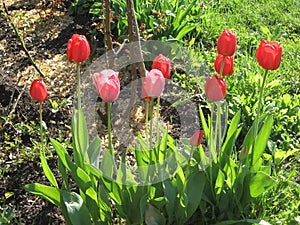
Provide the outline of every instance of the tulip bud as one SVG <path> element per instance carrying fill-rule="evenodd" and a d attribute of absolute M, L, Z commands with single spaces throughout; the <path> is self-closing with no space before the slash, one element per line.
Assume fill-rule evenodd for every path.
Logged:
<path fill-rule="evenodd" d="M 225 57 L 225 61 L 222 73 L 223 76 L 231 75 L 233 73 L 234 67 L 233 56 L 224 56 L 219 54 L 216 59 L 214 63 L 214 67 L 217 73 L 220 74 L 221 67 L 223 58 Z"/>
<path fill-rule="evenodd" d="M 48 94 L 46 87 L 43 81 L 41 80 L 34 80 L 31 85 L 30 90 L 30 94 L 33 100 L 36 100 L 40 102 L 44 101 L 47 98 Z"/>
<path fill-rule="evenodd" d="M 206 79 L 205 90 L 206 97 L 211 101 L 219 101 L 225 98 L 226 94 L 226 81 L 222 78 L 220 78 L 215 75 L 213 77 L 209 77 Z"/>
<path fill-rule="evenodd" d="M 146 76 L 142 85 L 142 98 L 151 97 L 151 98 L 155 98 L 159 97 L 162 93 L 164 89 L 165 83 L 165 79 L 161 71 L 156 69 L 152 69 L 149 73 L 147 70 Z"/>
<path fill-rule="evenodd" d="M 248 150 L 247 146 L 244 146 L 239 153 L 239 156 L 238 156 L 241 161 L 242 161 L 246 158 Z"/>
<path fill-rule="evenodd" d="M 235 53 L 236 49 L 237 42 L 235 34 L 230 31 L 229 31 L 225 29 L 221 35 L 219 37 L 217 43 L 217 48 L 218 54 L 220 54 L 226 56 L 231 56 Z"/>
<path fill-rule="evenodd" d="M 118 77 L 119 73 L 114 71 L 110 69 L 105 69 L 99 73 L 95 73 L 92 77 L 97 90 L 99 95 L 103 101 L 107 102 L 111 102 L 115 101 L 118 97 L 120 92 L 120 82 Z"/>
<path fill-rule="evenodd" d="M 152 69 L 157 69 L 161 71 L 165 79 L 170 79 L 170 75 L 171 63 L 170 59 L 161 54 L 159 54 L 154 60 L 152 65 Z"/>
<path fill-rule="evenodd" d="M 279 42 L 274 41 L 274 42 L 266 40 L 262 40 L 256 52 L 256 58 L 260 66 L 261 66 L 265 69 L 270 70 L 274 70 L 278 68 L 281 62 L 282 52 L 282 47 Z"/>
<path fill-rule="evenodd" d="M 85 36 L 84 35 L 74 34 L 73 34 L 71 39 L 69 39 L 67 47 L 67 52 L 68 60 L 70 61 L 74 61 L 77 63 L 82 62 L 88 59 L 90 54 L 90 47 L 88 42 Z"/>
<path fill-rule="evenodd" d="M 191 145 L 196 147 L 200 145 L 202 141 L 204 133 L 204 131 L 202 130 L 197 130 L 192 136 L 190 139 L 190 143 Z"/>

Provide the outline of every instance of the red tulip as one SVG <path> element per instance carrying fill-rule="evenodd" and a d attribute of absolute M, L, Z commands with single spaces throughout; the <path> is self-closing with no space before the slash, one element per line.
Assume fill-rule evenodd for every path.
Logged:
<path fill-rule="evenodd" d="M 217 73 L 220 74 L 220 71 L 222 63 L 223 57 L 225 57 L 225 61 L 222 74 L 223 76 L 230 75 L 232 74 L 234 69 L 233 56 L 224 56 L 219 54 L 216 59 L 214 63 L 214 67 Z"/>
<path fill-rule="evenodd" d="M 34 80 L 31 85 L 30 90 L 30 94 L 33 100 L 36 100 L 40 102 L 44 101 L 47 98 L 48 94 L 46 87 L 43 81 L 41 80 Z"/>
<path fill-rule="evenodd" d="M 152 64 L 152 69 L 157 69 L 161 71 L 165 79 L 170 79 L 170 74 L 171 62 L 168 58 L 161 54 L 159 54 L 154 60 Z"/>
<path fill-rule="evenodd" d="M 279 42 L 274 41 L 262 40 L 256 52 L 256 58 L 260 66 L 261 66 L 265 69 L 270 70 L 274 70 L 278 68 L 281 62 L 282 52 L 282 47 Z"/>
<path fill-rule="evenodd" d="M 118 77 L 119 73 L 114 71 L 110 69 L 105 69 L 99 73 L 95 73 L 92 77 L 97 90 L 99 95 L 103 101 L 107 102 L 111 102 L 115 101 L 118 97 L 120 92 L 120 82 Z"/>
<path fill-rule="evenodd" d="M 67 47 L 67 53 L 68 59 L 69 61 L 82 62 L 88 59 L 90 54 L 90 47 L 88 42 L 85 36 L 84 35 L 74 34 L 73 34 L 71 39 L 69 39 Z"/>
<path fill-rule="evenodd" d="M 213 77 L 209 77 L 206 79 L 205 90 L 206 96 L 209 100 L 214 101 L 219 101 L 225 98 L 226 94 L 226 81 L 222 78 L 220 78 L 215 75 Z"/>
<path fill-rule="evenodd" d="M 164 89 L 165 83 L 165 79 L 161 71 L 157 69 L 153 69 L 149 72 L 150 71 L 147 71 L 146 76 L 142 85 L 142 98 L 145 98 L 149 97 L 154 98 L 159 97 L 162 93 Z"/>
<path fill-rule="evenodd" d="M 204 131 L 202 130 L 197 130 L 192 136 L 190 139 L 190 143 L 191 145 L 196 147 L 200 145 L 202 141 L 204 133 Z"/>
<path fill-rule="evenodd" d="M 231 56 L 235 53 L 236 49 L 237 42 L 235 34 L 225 29 L 221 35 L 219 37 L 217 43 L 217 48 L 218 54 L 224 55 L 227 56 Z"/>

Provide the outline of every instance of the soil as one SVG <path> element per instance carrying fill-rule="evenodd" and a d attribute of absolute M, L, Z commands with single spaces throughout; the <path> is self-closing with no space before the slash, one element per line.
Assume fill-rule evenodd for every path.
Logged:
<path fill-rule="evenodd" d="M 35 127 L 39 122 L 38 103 L 33 101 L 29 94 L 29 86 L 33 79 L 39 78 L 39 74 L 34 69 L 24 51 L 16 34 L 4 13 L 0 13 L 0 20 L 0 113 L 1 117 L 0 124 L 0 202 L 0 210 L 2 214 L 4 206 L 13 208 L 16 216 L 14 223 L 23 224 L 65 224 L 59 208 L 37 196 L 30 194 L 24 190 L 24 185 L 35 182 L 49 185 L 41 168 L 37 152 L 30 152 L 37 145 L 33 140 L 39 140 L 39 135 L 31 131 L 29 126 L 26 133 L 24 127 L 20 129 L 16 124 L 30 124 Z M 75 90 L 74 65 L 66 60 L 66 44 L 73 33 L 88 34 L 91 29 L 92 23 L 88 18 L 73 18 L 66 13 L 71 1 L 31 0 L 27 1 L 10 0 L 5 2 L 8 11 L 13 22 L 22 36 L 29 52 L 36 63 L 46 75 L 44 79 L 50 96 L 43 104 L 43 120 L 47 126 L 47 137 L 60 138 L 65 141 L 71 141 L 70 129 L 72 108 L 72 104 L 62 104 L 56 112 L 51 105 L 50 99 L 59 103 L 67 99 L 72 103 Z M 57 156 L 49 154 L 48 162 L 55 176 L 59 178 L 57 167 Z M 100 45 L 95 47 L 101 48 L 101 41 L 97 40 Z M 11 118 L 5 122 L 4 118 Z M 8 197 L 9 192 L 14 195 Z"/>
<path fill-rule="evenodd" d="M 36 132 L 39 122 L 38 103 L 33 101 L 29 94 L 29 87 L 33 79 L 40 78 L 24 51 L 16 34 L 4 13 L 0 13 L 0 20 L 0 117 L 0 202 L 0 213 L 4 207 L 13 208 L 16 216 L 15 224 L 65 224 L 59 208 L 43 199 L 24 191 L 24 184 L 35 183 L 49 184 L 43 173 L 39 162 L 38 151 L 32 149 L 38 149 L 39 135 L 30 127 L 36 127 Z M 43 78 L 50 96 L 43 104 L 43 120 L 47 127 L 46 137 L 49 143 L 49 137 L 60 140 L 65 143 L 72 143 L 70 123 L 71 125 L 72 105 L 76 91 L 75 65 L 67 61 L 66 46 L 69 38 L 75 33 L 85 34 L 91 43 L 92 51 L 92 58 L 103 52 L 103 37 L 101 32 L 94 33 L 90 31 L 95 29 L 95 24 L 89 17 L 72 17 L 66 12 L 72 1 L 34 0 L 22 1 L 10 0 L 5 2 L 12 21 L 20 32 L 28 50 L 37 65 L 47 75 Z M 172 109 L 169 102 L 161 100 L 161 117 L 169 128 L 169 133 L 175 138 L 179 138 L 182 131 L 180 118 L 177 112 Z M 132 122 L 130 126 L 134 133 L 144 130 L 143 125 L 145 121 L 143 105 L 139 104 L 128 115 Z M 57 167 L 57 156 L 52 152 L 48 152 L 48 163 L 55 176 L 61 182 Z M 108 130 L 104 122 L 97 128 L 99 134 L 104 140 L 104 146 L 108 143 L 104 133 Z M 97 111 L 101 121 L 107 120 L 104 110 L 99 108 Z M 53 101 L 59 104 L 58 111 L 53 107 Z M 121 80 L 123 88 L 129 80 Z M 116 148 L 121 147 L 114 141 Z M 172 118 L 172 124 L 166 123 Z M 87 66 L 83 63 L 83 69 Z"/>

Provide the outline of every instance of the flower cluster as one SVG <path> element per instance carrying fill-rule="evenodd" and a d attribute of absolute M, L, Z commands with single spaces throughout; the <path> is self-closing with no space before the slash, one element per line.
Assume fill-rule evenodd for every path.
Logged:
<path fill-rule="evenodd" d="M 215 75 L 206 79 L 206 83 L 205 88 L 206 97 L 211 101 L 219 101 L 225 98 L 226 94 L 226 82 L 223 76 L 228 76 L 232 74 L 234 70 L 234 61 L 233 56 L 236 50 L 237 41 L 234 33 L 225 29 L 218 39 L 217 42 L 217 48 L 218 54 L 215 60 L 214 65 L 215 71 L 220 75 Z"/>

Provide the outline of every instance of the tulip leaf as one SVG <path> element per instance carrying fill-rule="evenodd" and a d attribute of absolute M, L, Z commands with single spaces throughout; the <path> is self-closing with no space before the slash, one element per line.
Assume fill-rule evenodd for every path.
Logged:
<path fill-rule="evenodd" d="M 56 151 L 58 155 L 58 156 L 63 164 L 67 169 L 70 173 L 72 177 L 81 190 L 84 192 L 91 186 L 91 180 L 90 178 L 83 169 L 82 170 L 79 166 L 72 162 L 71 158 L 68 153 L 61 144 L 53 139 L 50 139 L 50 140 Z"/>
<path fill-rule="evenodd" d="M 86 124 L 83 112 L 81 108 L 79 108 L 77 112 L 78 113 L 73 112 L 72 121 L 72 133 L 74 144 L 73 149 L 74 147 L 74 155 L 75 163 L 80 166 L 84 165 L 83 164 L 83 161 L 86 161 L 88 156 L 87 157 L 87 152 L 86 152 L 88 147 L 89 141 L 88 133 Z"/>
<path fill-rule="evenodd" d="M 257 137 L 256 137 L 254 149 L 253 154 L 253 166 L 257 162 L 262 155 L 267 145 L 268 140 L 271 133 L 272 128 L 273 124 L 273 118 L 272 116 L 268 116 L 265 121 Z"/>
<path fill-rule="evenodd" d="M 164 217 L 157 208 L 156 208 L 150 204 L 147 204 L 145 212 L 145 221 L 146 225 L 164 225 L 166 222 Z"/>
<path fill-rule="evenodd" d="M 193 214 L 197 209 L 199 205 L 202 198 L 202 194 L 205 186 L 205 176 L 203 172 L 192 173 L 191 175 L 187 180 L 185 188 L 185 192 L 187 195 L 188 202 L 187 209 L 187 213 L 186 220 L 188 220 Z"/>
<path fill-rule="evenodd" d="M 75 225 L 80 225 L 84 224 L 87 225 L 91 224 L 91 220 L 88 209 L 84 203 L 82 198 L 81 197 L 81 196 L 74 192 L 69 193 L 71 192 L 62 191 L 61 196 L 62 201 L 63 205 L 63 211 L 67 212 L 68 213 L 68 217 L 72 224 Z"/>
<path fill-rule="evenodd" d="M 37 183 L 32 183 L 34 184 L 27 184 L 24 186 L 25 190 L 31 192 L 31 193 L 39 196 L 54 204 L 59 206 L 60 204 L 60 192 L 58 188 L 54 187 L 52 187 Z"/>
<path fill-rule="evenodd" d="M 52 185 L 58 188 L 58 184 L 55 177 L 52 172 L 47 162 L 47 159 L 46 159 L 44 150 L 41 150 L 40 153 L 40 158 L 43 171 L 45 175 Z"/>
<path fill-rule="evenodd" d="M 201 122 L 207 141 L 208 140 L 210 133 L 208 125 L 206 122 L 204 115 L 204 114 L 200 105 L 199 106 L 199 110 Z"/>
<path fill-rule="evenodd" d="M 250 196 L 254 198 L 258 197 L 260 195 L 275 184 L 275 180 L 270 176 L 263 172 L 260 171 L 251 177 L 250 182 L 249 189 L 250 187 Z"/>
<path fill-rule="evenodd" d="M 240 118 L 241 111 L 239 110 L 235 115 L 231 121 L 230 125 L 228 129 L 226 138 L 224 143 L 222 147 L 222 151 L 220 155 L 227 154 L 227 155 L 231 155 L 232 150 L 235 145 L 236 140 L 238 136 L 241 131 L 241 128 L 238 128 L 238 126 Z"/>
<path fill-rule="evenodd" d="M 99 168 L 99 163 L 101 147 L 101 141 L 99 137 L 97 135 L 93 140 L 91 144 L 89 146 L 87 150 L 88 157 L 89 159 L 89 163 L 97 168 Z"/>

